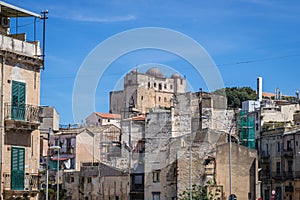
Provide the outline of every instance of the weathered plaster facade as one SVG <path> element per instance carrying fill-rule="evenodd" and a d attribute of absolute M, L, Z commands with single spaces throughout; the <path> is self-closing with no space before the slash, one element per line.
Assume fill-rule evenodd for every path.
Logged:
<path fill-rule="evenodd" d="M 236 195 L 237 199 L 250 199 L 247 197 L 251 196 L 250 200 L 257 200 L 258 184 L 258 160 L 257 151 L 248 148 L 237 144 L 232 142 L 232 159 L 232 163 L 231 167 L 232 171 L 232 194 Z M 230 167 L 229 155 L 230 145 L 229 143 L 225 143 L 217 146 L 216 161 L 216 181 L 218 185 L 223 185 L 224 196 L 227 200 L 230 193 L 230 175 L 229 171 Z"/>
<path fill-rule="evenodd" d="M 260 173 L 260 177 L 262 182 L 262 198 L 270 198 L 272 189 L 276 191 L 276 198 L 281 199 L 300 199 L 300 160 L 299 148 L 300 134 L 300 129 L 299 125 L 294 127 L 283 127 L 271 130 L 264 132 L 262 132 L 260 140 L 261 140 L 261 147 L 259 155 L 260 156 L 261 166 L 262 169 Z"/>
<path fill-rule="evenodd" d="M 1 29 L 4 30 L 0 36 L 0 58 L 1 62 L 0 67 L 0 79 L 1 85 L 0 90 L 2 98 L 0 103 L 1 117 L 0 123 L 2 128 L 0 129 L 1 135 L 1 161 L 2 165 L 1 172 L 0 192 L 3 199 L 8 199 L 13 197 L 18 197 L 32 199 L 38 199 L 39 187 L 38 177 L 39 167 L 40 141 L 40 132 L 38 129 L 39 123 L 40 87 L 40 70 L 43 62 L 38 55 L 40 55 L 40 49 L 39 42 L 28 42 L 23 38 L 9 37 L 9 23 L 7 27 Z M 21 11 L 21 9 L 7 4 L 0 3 L 2 8 L 0 12 L 1 16 L 9 18 L 15 16 L 6 11 L 9 9 L 11 13 L 23 12 L 30 16 L 26 10 Z M 27 35 L 24 32 L 23 36 Z"/>
<path fill-rule="evenodd" d="M 113 125 L 106 125 L 99 127 L 94 127 L 84 128 L 76 137 L 76 170 L 80 170 L 80 162 L 98 162 L 100 161 L 111 165 L 116 166 L 115 160 L 114 158 L 121 156 L 121 146 L 120 142 L 121 138 L 121 130 L 117 127 Z"/>

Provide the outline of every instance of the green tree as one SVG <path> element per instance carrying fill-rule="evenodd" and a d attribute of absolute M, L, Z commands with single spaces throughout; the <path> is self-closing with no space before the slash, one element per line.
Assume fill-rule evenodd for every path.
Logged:
<path fill-rule="evenodd" d="M 199 185 L 201 184 L 195 185 L 195 183 L 192 187 L 192 195 L 191 195 L 193 200 L 221 200 L 221 190 L 217 187 L 215 183 L 211 183 L 209 182 L 205 185 Z M 188 188 L 179 194 L 179 200 L 189 200 L 190 198 L 190 189 Z"/>
<path fill-rule="evenodd" d="M 227 106 L 230 108 L 241 108 L 242 104 L 243 101 L 250 100 L 255 100 L 256 98 L 256 91 L 249 87 L 226 87 L 225 90 L 223 89 L 218 90 L 213 92 L 214 94 L 223 95 L 225 94 L 227 98 Z"/>

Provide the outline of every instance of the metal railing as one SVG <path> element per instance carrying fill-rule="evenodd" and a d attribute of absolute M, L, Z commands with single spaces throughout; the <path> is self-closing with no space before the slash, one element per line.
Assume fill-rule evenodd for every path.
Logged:
<path fill-rule="evenodd" d="M 293 157 L 293 149 L 291 148 L 287 148 L 289 149 L 284 149 L 283 152 L 284 156 L 287 157 Z"/>
<path fill-rule="evenodd" d="M 284 175 L 280 172 L 272 172 L 272 179 L 277 180 L 282 180 L 283 179 L 282 175 Z"/>
<path fill-rule="evenodd" d="M 286 179 L 293 179 L 294 177 L 294 173 L 291 171 L 284 171 L 283 173 L 283 177 Z"/>
<path fill-rule="evenodd" d="M 20 183 L 24 183 L 21 185 L 23 186 L 21 190 L 28 191 L 38 191 L 39 189 L 39 175 L 37 174 L 33 174 L 25 173 L 25 174 L 21 176 L 15 177 L 16 181 Z M 4 190 L 16 190 L 12 186 L 12 177 L 11 173 L 3 173 L 4 181 L 3 179 L 4 184 L 3 186 Z M 16 189 L 18 190 L 20 189 Z"/>
<path fill-rule="evenodd" d="M 270 155 L 268 151 L 262 151 L 261 154 L 261 158 L 264 159 L 269 159 L 270 157 Z"/>
<path fill-rule="evenodd" d="M 10 103 L 4 103 L 4 119 L 7 120 L 15 120 L 22 121 L 26 122 L 39 123 L 39 117 L 40 107 L 35 105 L 24 104 L 18 103 L 12 103 L 8 102 Z"/>

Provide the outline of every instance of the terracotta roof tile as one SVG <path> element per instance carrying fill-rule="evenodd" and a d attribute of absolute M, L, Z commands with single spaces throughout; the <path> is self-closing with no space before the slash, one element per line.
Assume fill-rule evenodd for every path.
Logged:
<path fill-rule="evenodd" d="M 121 115 L 119 114 L 104 113 L 100 112 L 96 112 L 97 115 L 103 118 L 110 119 L 121 119 Z"/>
<path fill-rule="evenodd" d="M 145 120 L 146 116 L 144 115 L 139 115 L 141 116 L 132 117 L 132 120 L 135 121 L 141 121 Z"/>
<path fill-rule="evenodd" d="M 269 97 L 270 98 L 275 96 L 275 94 L 274 93 L 262 92 L 262 96 L 265 97 Z"/>

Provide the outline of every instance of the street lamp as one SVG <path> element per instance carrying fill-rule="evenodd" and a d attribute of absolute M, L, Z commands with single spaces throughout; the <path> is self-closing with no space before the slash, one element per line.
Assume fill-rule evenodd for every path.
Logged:
<path fill-rule="evenodd" d="M 231 125 L 232 126 L 226 127 L 228 128 L 229 144 L 229 177 L 230 193 L 230 197 L 232 194 L 232 143 L 231 134 L 232 130 L 235 125 L 235 122 L 234 119 Z M 219 122 L 223 124 L 224 125 L 226 125 L 223 121 L 219 120 L 206 116 L 201 116 L 202 119 L 211 119 Z"/>
<path fill-rule="evenodd" d="M 51 146 L 50 149 L 56 151 L 57 151 L 57 200 L 59 200 L 59 150 L 62 148 L 59 146 Z"/>

